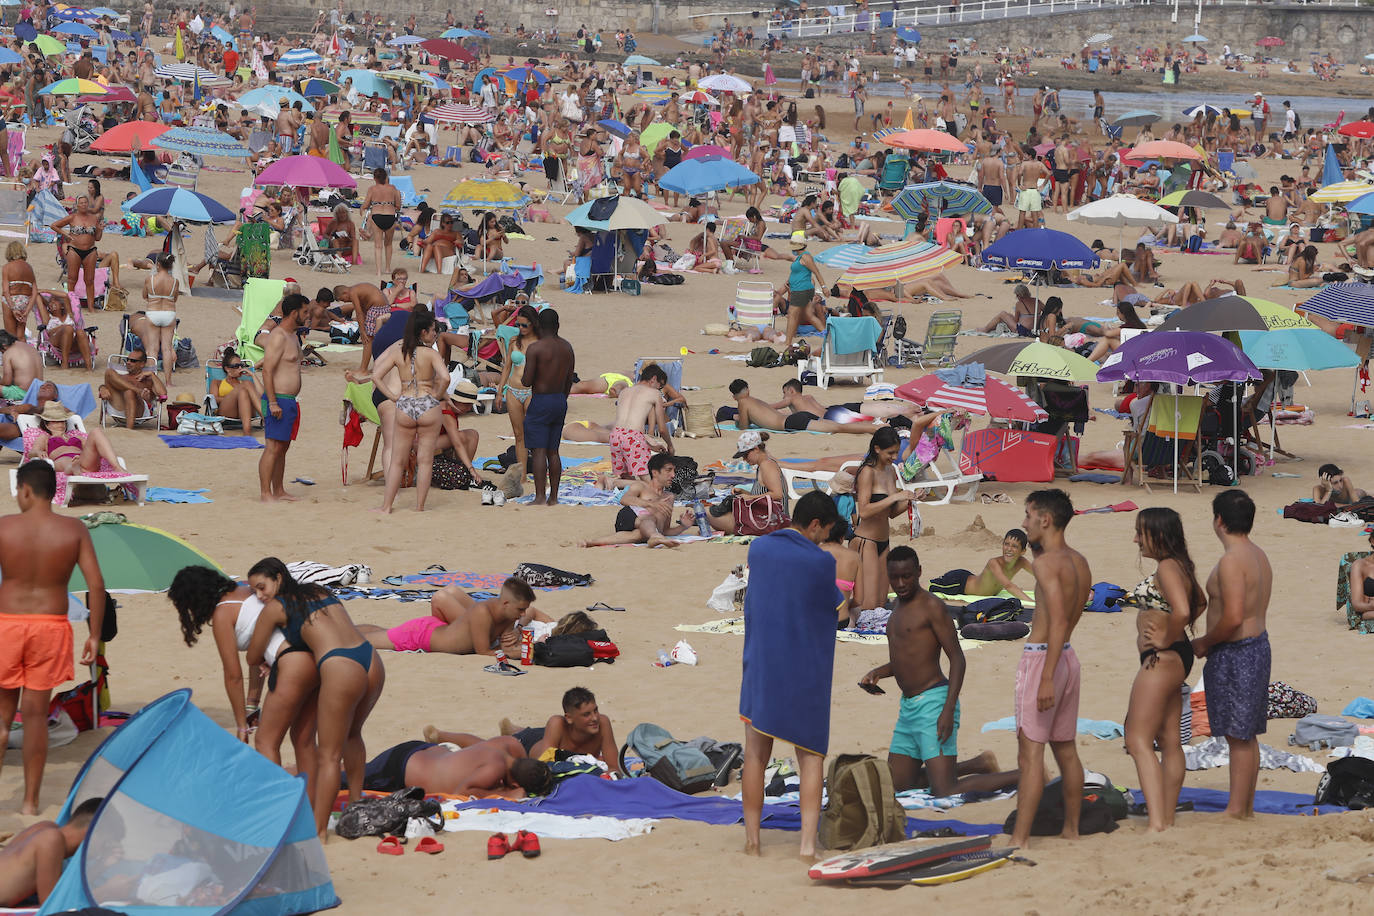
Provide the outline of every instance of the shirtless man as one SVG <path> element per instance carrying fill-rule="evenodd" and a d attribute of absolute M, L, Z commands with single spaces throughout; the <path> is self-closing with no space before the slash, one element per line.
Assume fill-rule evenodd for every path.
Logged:
<path fill-rule="evenodd" d="M 313 112 L 308 117 L 308 127 L 307 131 L 308 141 L 308 154 L 327 159 L 329 146 L 329 125 L 321 118 L 317 118 Z"/>
<path fill-rule="evenodd" d="M 1010 190 L 1005 164 L 1000 156 L 993 155 L 990 149 L 975 165 L 975 182 L 980 188 L 982 195 L 993 205 L 995 213 L 1002 214 L 1002 202 Z"/>
<path fill-rule="evenodd" d="M 514 630 L 534 620 L 549 620 L 546 616 L 533 607 L 534 593 L 523 580 L 513 577 L 505 580 L 497 598 L 478 602 L 458 586 L 447 586 L 436 593 L 431 603 L 431 615 L 410 620 L 398 626 L 387 629 L 369 624 L 358 624 L 358 630 L 375 648 L 409 652 L 431 652 L 464 655 L 494 656 L 498 648 L 515 645 Z"/>
<path fill-rule="evenodd" d="M 1004 536 L 1001 554 L 988 560 L 982 572 L 977 575 L 966 569 L 953 570 L 936 579 L 931 580 L 929 586 L 930 591 L 943 597 L 955 595 L 994 596 L 1005 589 L 1026 605 L 1032 605 L 1034 600 L 1011 580 L 1019 572 L 1032 570 L 1031 563 L 1023 556 L 1028 546 L 1027 534 L 1020 529 L 1012 529 Z"/>
<path fill-rule="evenodd" d="M 553 308 L 546 308 L 539 314 L 540 338 L 528 346 L 521 385 L 532 390 L 524 421 L 525 444 L 530 451 L 535 493 L 533 505 L 557 505 L 562 472 L 559 444 L 567 410 L 567 399 L 573 383 L 575 364 L 575 354 L 570 344 L 559 336 L 559 316 Z"/>
<path fill-rule="evenodd" d="M 1264 551 L 1249 539 L 1256 507 L 1248 493 L 1238 489 L 1219 493 L 1213 500 L 1213 529 L 1225 551 L 1205 583 L 1208 599 L 1205 634 L 1192 640 L 1195 656 L 1207 659 L 1204 675 L 1208 715 L 1213 735 L 1225 736 L 1230 755 L 1230 790 L 1226 814 L 1234 818 L 1252 818 L 1260 758 L 1256 736 L 1266 732 L 1268 687 L 1271 665 L 1271 651 L 1265 623 L 1272 585 L 1272 569 Z"/>
<path fill-rule="evenodd" d="M 262 401 L 265 448 L 259 463 L 260 500 L 264 502 L 283 500 L 294 501 L 299 497 L 286 493 L 283 484 L 286 455 L 299 430 L 300 408 L 297 399 L 301 389 L 301 346 L 296 332 L 304 315 L 305 297 L 299 293 L 287 295 L 280 305 L 282 320 L 269 335 L 262 364 L 262 375 L 265 391 Z"/>
<path fill-rule="evenodd" d="M 376 284 L 365 282 L 352 285 L 337 285 L 333 290 L 335 308 L 351 313 L 360 326 L 360 336 L 363 346 L 359 369 L 366 370 L 375 355 L 372 346 L 372 336 L 390 314 L 391 302 Z M 368 315 L 374 309 L 373 325 L 370 334 Z"/>
<path fill-rule="evenodd" d="M 644 433 L 647 425 L 651 434 L 660 435 L 665 443 L 668 456 L 674 454 L 672 438 L 668 428 L 664 407 L 663 390 L 667 384 L 667 375 L 657 364 L 649 364 L 642 369 L 639 381 L 620 393 L 617 402 L 617 415 L 609 440 L 612 471 L 621 480 L 647 480 L 649 472 L 648 466 L 652 451 Z"/>
<path fill-rule="evenodd" d="M 752 428 L 758 428 L 776 431 L 796 431 L 807 430 L 815 432 L 844 433 L 870 435 L 885 424 L 865 422 L 842 423 L 824 419 L 811 411 L 794 411 L 784 414 L 777 408 L 750 396 L 748 384 L 744 379 L 735 379 L 729 387 L 731 395 L 735 398 L 738 406 L 735 424 L 742 431 Z"/>
<path fill-rule="evenodd" d="M 890 745 L 888 763 L 896 792 L 928 785 L 933 795 L 943 797 L 973 791 L 995 792 L 1017 785 L 1018 772 L 996 772 L 996 759 L 987 753 L 961 765 L 957 760 L 957 738 L 959 723 L 959 696 L 967 666 L 956 629 L 942 601 L 920 587 L 921 569 L 917 553 L 908 546 L 897 546 L 887 555 L 887 572 L 897 600 L 887 626 L 889 662 L 867 672 L 858 684 L 873 693 L 881 693 L 877 682 L 894 675 L 902 694 L 898 719 Z M 949 659 L 949 677 L 944 676 L 939 661 L 942 651 Z"/>
<path fill-rule="evenodd" d="M 517 727 L 508 719 L 502 719 L 499 725 L 502 736 L 508 735 L 517 739 L 530 757 L 538 760 L 549 747 L 575 754 L 584 754 L 598 758 L 613 772 L 620 772 L 618 747 L 609 717 L 600 713 L 594 694 L 586 688 L 574 687 L 566 691 L 562 698 L 562 714 L 550 717 L 544 727 Z M 433 725 L 424 727 L 425 741 L 457 743 L 461 746 L 468 735 L 440 731 Z"/>
<path fill-rule="evenodd" d="M 79 520 L 55 515 L 50 504 L 56 490 L 56 474 L 50 463 L 37 460 L 24 463 L 16 473 L 16 500 L 21 513 L 0 518 L 0 748 L 5 747 L 16 712 L 21 711 L 26 722 L 37 725 L 23 729 L 24 796 L 20 814 L 31 815 L 38 813 L 41 783 L 48 750 L 48 730 L 40 724 L 46 722 L 53 689 L 74 678 L 72 630 L 67 617 L 67 584 L 75 567 L 80 567 L 91 596 L 88 636 L 82 650 L 81 665 L 94 663 L 105 610 L 103 579 L 89 533 Z"/>
<path fill-rule="evenodd" d="M 370 790 L 389 792 L 416 785 L 428 793 L 517 799 L 547 792 L 552 784 L 552 776 L 547 764 L 529 758 L 518 740 L 508 735 L 472 743 L 456 751 L 439 744 L 420 741 L 408 741 L 388 749 L 367 763 L 363 786 Z"/>
<path fill-rule="evenodd" d="M 1026 499 L 1023 529 L 1040 552 L 1031 566 L 1036 580 L 1037 611 L 1017 670 L 1014 703 L 1017 728 L 1019 773 L 1016 824 L 1010 845 L 1025 848 L 1045 785 L 1044 748 L 1048 742 L 1060 770 L 1065 816 L 1062 837 L 1077 838 L 1084 772 L 1075 746 L 1080 688 L 1080 664 L 1069 640 L 1091 592 L 1092 578 L 1086 558 L 1066 544 L 1064 530 L 1073 517 L 1072 501 L 1062 489 L 1033 491 Z"/>
<path fill-rule="evenodd" d="M 292 107 L 282 107 L 275 121 L 275 133 L 285 155 L 290 155 L 294 150 L 298 130 L 303 122 L 302 106 L 300 102 L 296 102 Z"/>
<path fill-rule="evenodd" d="M 1318 471 L 1319 481 L 1313 489 L 1313 501 L 1317 503 L 1333 502 L 1339 505 L 1350 505 L 1366 498 L 1368 492 L 1354 486 L 1341 468 L 1334 464 L 1328 463 L 1321 466 Z"/>
<path fill-rule="evenodd" d="M 1017 228 L 1037 227 L 1042 223 L 1043 198 L 1040 188 L 1040 183 L 1049 177 L 1049 170 L 1036 156 L 1033 148 L 1028 146 L 1023 148 L 1024 159 L 1013 171 L 1012 180 L 1017 190 L 1015 208 L 1018 212 Z"/>
<path fill-rule="evenodd" d="M 621 499 L 621 508 L 615 519 L 615 534 L 583 542 L 580 546 L 589 547 L 644 543 L 651 547 L 675 547 L 679 542 L 670 539 L 695 526 L 696 510 L 685 509 L 676 525 L 672 524 L 673 495 L 665 491 L 676 475 L 676 464 L 673 455 L 660 453 L 654 455 L 647 461 L 647 477 L 630 481 Z"/>
<path fill-rule="evenodd" d="M 48 819 L 29 826 L 13 838 L 0 852 L 0 905 L 17 908 L 25 901 L 35 897 L 40 905 L 45 902 L 60 876 L 66 859 L 70 858 L 83 841 L 92 818 L 104 799 L 92 797 L 76 807 L 67 822 L 61 826 Z"/>
<path fill-rule="evenodd" d="M 127 429 L 134 430 L 135 422 L 145 412 L 140 409 L 140 405 L 152 405 L 168 396 L 167 390 L 161 378 L 148 364 L 146 353 L 141 349 L 132 349 L 125 359 L 125 372 L 121 372 L 112 366 L 105 371 L 103 383 L 97 392 L 101 399 L 109 402 L 124 413 Z"/>
<path fill-rule="evenodd" d="M 25 391 L 35 379 L 43 379 L 44 373 L 42 358 L 36 349 L 25 341 L 18 339 L 6 332 L 0 331 L 0 386 L 21 388 Z"/>
<path fill-rule="evenodd" d="M 1273 227 L 1280 228 L 1286 225 L 1291 204 L 1288 198 L 1281 194 L 1277 186 L 1270 186 L 1270 195 L 1265 202 L 1265 215 L 1263 219 L 1264 224 Z"/>

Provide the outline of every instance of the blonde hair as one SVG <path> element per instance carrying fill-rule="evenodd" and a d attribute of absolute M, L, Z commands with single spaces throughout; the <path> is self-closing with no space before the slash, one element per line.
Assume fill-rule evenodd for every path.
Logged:
<path fill-rule="evenodd" d="M 7 261 L 22 260 L 27 260 L 27 253 L 24 244 L 16 240 L 8 243 L 5 250 L 5 257 Z"/>

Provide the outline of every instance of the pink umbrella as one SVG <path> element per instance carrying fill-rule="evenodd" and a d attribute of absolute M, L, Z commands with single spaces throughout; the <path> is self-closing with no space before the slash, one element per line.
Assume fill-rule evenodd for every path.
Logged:
<path fill-rule="evenodd" d="M 949 385 L 933 373 L 899 386 L 895 392 L 897 397 L 934 407 L 960 409 L 976 414 L 986 414 L 998 419 L 1028 422 L 1036 422 L 1048 419 L 1048 413 L 1019 390 L 991 376 L 987 377 L 982 388 Z"/>
<path fill-rule="evenodd" d="M 733 154 L 730 150 L 714 144 L 700 144 L 687 151 L 683 158 L 686 159 L 698 159 L 716 156 L 733 159 Z"/>
<path fill-rule="evenodd" d="M 693 104 L 704 104 L 714 106 L 719 106 L 719 101 L 709 94 L 700 90 L 696 90 L 689 95 L 681 98 L 680 101 Z"/>
<path fill-rule="evenodd" d="M 1045 141 L 1033 147 L 1036 154 L 1040 156 L 1043 156 L 1056 147 L 1055 141 Z"/>
<path fill-rule="evenodd" d="M 482 124 L 491 122 L 495 119 L 492 114 L 479 107 L 466 104 L 454 103 L 440 106 L 427 113 L 436 121 L 463 124 Z"/>
<path fill-rule="evenodd" d="M 258 175 L 253 184 L 259 186 L 298 187 L 313 188 L 357 188 L 357 182 L 348 172 L 330 160 L 316 156 L 296 155 L 281 159 L 271 164 Z"/>
<path fill-rule="evenodd" d="M 123 102 L 132 103 L 136 101 L 136 97 L 134 93 L 129 87 L 120 85 L 111 85 L 105 94 L 96 96 L 79 96 L 76 101 L 80 104 L 98 104 L 119 103 Z"/>

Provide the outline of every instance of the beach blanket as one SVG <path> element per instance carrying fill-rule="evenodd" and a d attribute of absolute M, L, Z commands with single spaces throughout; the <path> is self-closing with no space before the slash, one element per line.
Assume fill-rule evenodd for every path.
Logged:
<path fill-rule="evenodd" d="M 589 484 L 564 482 L 559 486 L 558 501 L 563 504 L 585 506 L 606 506 L 619 505 L 624 490 L 606 490 Z M 529 493 L 515 500 L 519 504 L 531 504 L 534 499 L 534 493 Z"/>
<path fill-rule="evenodd" d="M 1191 771 L 1214 768 L 1229 765 L 1229 747 L 1224 738 L 1212 737 L 1197 745 L 1187 745 L 1183 747 L 1187 770 Z M 1260 769 L 1273 770 L 1282 768 L 1300 773 L 1305 772 L 1320 773 L 1325 772 L 1325 767 L 1306 757 L 1259 743 Z"/>
<path fill-rule="evenodd" d="M 399 586 L 404 585 L 415 585 L 436 589 L 452 586 L 456 586 L 465 590 L 478 590 L 495 593 L 499 592 L 505 580 L 511 574 L 481 574 L 463 571 L 454 571 L 432 567 L 419 573 L 388 577 L 382 580 L 383 585 Z M 544 591 L 565 590 L 573 586 L 548 587 L 539 586 L 531 586 Z"/>
<path fill-rule="evenodd" d="M 721 536 L 718 534 L 713 534 L 709 537 L 698 534 L 689 534 L 686 533 L 672 536 L 665 536 L 665 540 L 670 540 L 682 544 L 703 541 L 712 541 L 716 540 Z M 646 543 L 620 543 L 622 544 L 595 545 L 601 547 L 624 548 L 642 548 L 648 546 Z"/>
<path fill-rule="evenodd" d="M 1094 720 L 1080 717 L 1077 721 L 1077 731 L 1081 734 L 1086 734 L 1104 740 L 1110 740 L 1115 738 L 1124 737 L 1124 729 L 1122 725 L 1110 720 Z M 1015 731 L 1016 725 L 1015 716 L 1010 716 L 986 723 L 981 728 L 982 732 L 1001 730 Z"/>
<path fill-rule="evenodd" d="M 674 627 L 675 631 L 688 632 L 695 632 L 720 635 L 742 635 L 746 632 L 743 616 L 712 621 L 699 625 L 680 624 Z M 840 629 L 836 631 L 836 642 L 873 644 L 885 646 L 888 642 L 884 632 Z M 965 640 L 961 638 L 960 645 L 966 652 L 980 647 L 984 643 L 973 640 Z"/>
<path fill-rule="evenodd" d="M 830 435 L 827 433 L 811 430 L 774 430 L 770 429 L 766 431 L 771 435 L 799 433 L 803 432 L 818 435 Z M 733 421 L 725 421 L 717 424 L 718 428 L 723 432 L 739 432 L 741 431 Z M 752 428 L 760 429 L 758 426 Z"/>
<path fill-rule="evenodd" d="M 145 493 L 145 501 L 150 502 L 162 502 L 180 504 L 191 504 L 212 503 L 211 498 L 201 495 L 210 491 L 206 488 L 194 489 L 182 489 L 166 487 L 148 487 Z"/>
<path fill-rule="evenodd" d="M 1008 599 L 1018 597 L 1004 589 L 992 596 L 980 595 L 953 594 L 942 592 L 933 593 L 941 600 L 959 602 L 965 604 L 986 600 L 990 597 Z M 1030 601 L 1022 601 L 1023 607 L 1034 607 L 1034 590 L 1024 590 Z M 889 598 L 896 598 L 895 593 L 889 593 Z"/>
<path fill-rule="evenodd" d="M 1311 793 L 1299 793 L 1270 790 L 1257 790 L 1254 799 L 1254 809 L 1256 813 L 1285 815 L 1303 815 L 1336 813 L 1349 810 L 1342 806 L 1330 805 L 1313 805 Z M 1179 797 L 1180 802 L 1192 802 L 1197 812 L 1220 812 L 1225 810 L 1229 801 L 1229 792 L 1220 790 L 1183 787 Z M 1144 797 L 1139 789 L 1130 789 L 1132 800 L 1143 805 Z"/>
<path fill-rule="evenodd" d="M 595 838 L 617 841 L 648 834 L 657 821 L 653 818 L 618 818 L 596 815 L 575 816 L 529 811 L 508 811 L 495 809 L 459 811 L 459 803 L 450 801 L 441 805 L 446 815 L 444 832 L 471 831 L 514 834 L 522 830 L 533 832 L 542 838 L 571 839 Z"/>
<path fill-rule="evenodd" d="M 216 450 L 237 449 L 263 449 L 263 444 L 251 436 L 237 435 L 229 436 L 160 434 L 159 438 L 171 448 L 183 448 Z"/>
<path fill-rule="evenodd" d="M 1101 472 L 1086 472 L 1072 475 L 1068 478 L 1070 482 L 1089 482 L 1101 484 L 1119 484 L 1121 481 L 1121 475 Z"/>
<path fill-rule="evenodd" d="M 434 591 L 418 589 L 396 589 L 354 585 L 356 586 L 330 586 L 331 592 L 341 601 L 369 599 L 392 599 L 404 602 L 429 601 L 434 597 Z M 496 592 L 477 591 L 468 593 L 477 600 L 486 600 L 496 597 Z"/>

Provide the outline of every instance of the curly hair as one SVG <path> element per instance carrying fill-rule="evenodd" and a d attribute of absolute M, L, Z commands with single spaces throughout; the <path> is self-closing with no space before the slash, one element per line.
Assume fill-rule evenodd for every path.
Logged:
<path fill-rule="evenodd" d="M 184 640 L 188 646 L 193 646 L 205 625 L 211 620 L 216 606 L 224 596 L 237 588 L 237 583 L 216 570 L 203 566 L 186 566 L 177 572 L 168 590 L 168 597 L 176 609 Z"/>

